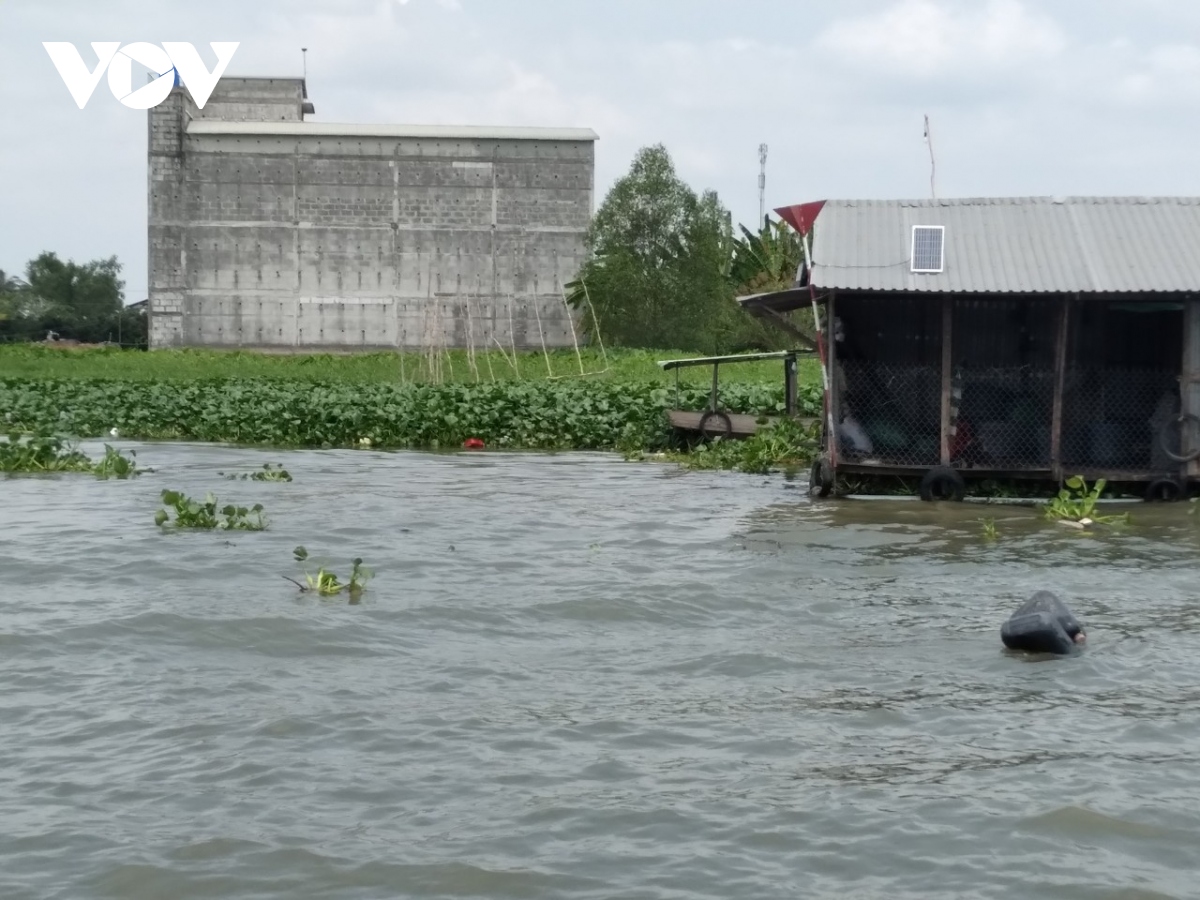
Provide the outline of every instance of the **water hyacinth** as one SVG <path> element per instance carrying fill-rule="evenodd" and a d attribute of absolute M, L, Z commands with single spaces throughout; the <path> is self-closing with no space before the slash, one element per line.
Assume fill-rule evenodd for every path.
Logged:
<path fill-rule="evenodd" d="M 30 379 L 0 379 L 0 405 L 14 430 L 31 431 L 47 427 L 84 437 L 102 435 L 112 428 L 128 439 L 177 439 L 293 447 L 456 448 L 471 436 L 483 440 L 489 448 L 562 450 L 659 449 L 670 439 L 664 411 L 676 405 L 675 390 L 653 383 L 602 381 L 555 381 L 433 385 L 317 383 L 274 379 L 214 379 L 190 382 Z M 783 385 L 734 383 L 722 388 L 722 404 L 732 412 L 776 416 L 783 411 Z M 708 391 L 701 386 L 684 386 L 677 401 L 680 408 L 703 409 Z M 802 414 L 819 414 L 819 391 L 806 388 L 802 398 Z"/>

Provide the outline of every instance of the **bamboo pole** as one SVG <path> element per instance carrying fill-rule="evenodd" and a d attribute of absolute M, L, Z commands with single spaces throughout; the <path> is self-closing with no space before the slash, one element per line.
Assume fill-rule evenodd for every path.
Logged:
<path fill-rule="evenodd" d="M 573 318 L 566 296 L 565 288 L 560 285 L 560 294 L 567 316 L 568 323 L 570 328 L 581 376 L 585 375 L 584 367 L 578 341 Z"/>

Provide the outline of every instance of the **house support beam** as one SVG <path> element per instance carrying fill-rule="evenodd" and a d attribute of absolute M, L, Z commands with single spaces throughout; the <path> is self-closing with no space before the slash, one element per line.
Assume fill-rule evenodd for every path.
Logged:
<path fill-rule="evenodd" d="M 785 399 L 785 414 L 790 417 L 796 416 L 798 407 L 798 369 L 796 356 L 792 354 L 784 359 Z"/>
<path fill-rule="evenodd" d="M 1065 379 L 1072 298 L 1064 294 L 1060 300 L 1055 355 L 1054 383 L 1050 442 L 1051 468 L 1054 479 L 1061 482 L 1064 477 L 1061 459 L 1062 453 L 1062 441 Z"/>
<path fill-rule="evenodd" d="M 807 335 L 796 327 L 782 314 L 766 306 L 760 306 L 757 311 L 769 319 L 775 325 L 802 345 L 807 351 L 816 351 L 817 347 L 815 342 Z"/>
<path fill-rule="evenodd" d="M 1185 301 L 1184 324 L 1184 356 L 1181 381 L 1181 413 L 1200 417 L 1200 299 L 1190 297 Z M 1184 465 L 1184 475 L 1189 478 L 1200 478 L 1200 460 L 1194 460 Z"/>
<path fill-rule="evenodd" d="M 941 372 L 940 458 L 942 465 L 947 466 L 951 464 L 951 434 L 953 367 L 952 341 L 954 300 L 945 294 L 942 298 Z"/>
<path fill-rule="evenodd" d="M 841 368 L 836 338 L 836 294 L 831 292 L 826 303 L 826 320 L 823 331 L 826 350 L 827 364 L 829 368 L 829 401 L 832 414 L 833 442 L 840 449 L 840 430 L 843 419 L 847 413 L 842 407 L 844 400 L 841 391 L 841 379 L 839 375 Z"/>

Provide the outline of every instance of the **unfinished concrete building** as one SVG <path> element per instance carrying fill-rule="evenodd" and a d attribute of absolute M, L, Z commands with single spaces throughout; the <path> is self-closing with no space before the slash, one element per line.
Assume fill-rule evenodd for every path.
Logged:
<path fill-rule="evenodd" d="M 573 344 L 573 315 L 563 301 L 563 286 L 577 275 L 586 255 L 585 236 L 593 205 L 595 132 L 585 129 L 325 124 L 304 120 L 313 111 L 303 78 L 223 78 L 202 111 L 180 87 L 149 113 L 149 307 L 151 348 L 188 346 L 302 349 L 561 347 Z"/>

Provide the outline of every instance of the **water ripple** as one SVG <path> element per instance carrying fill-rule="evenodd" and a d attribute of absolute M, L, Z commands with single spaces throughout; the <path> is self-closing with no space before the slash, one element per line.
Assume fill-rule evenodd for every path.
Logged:
<path fill-rule="evenodd" d="M 1200 528 L 1178 507 L 1135 509 L 1132 528 L 1087 537 L 1053 527 L 1031 510 L 884 502 L 812 503 L 788 481 L 627 464 L 603 455 L 296 453 L 184 444 L 137 444 L 139 459 L 156 471 L 129 484 L 70 477 L 0 480 L 0 557 L 7 583 L 0 610 L 0 897 L 169 897 L 775 898 L 779 896 L 1181 898 L 1194 895 L 1194 849 L 1200 838 L 1200 693 L 1191 662 L 1200 651 L 1194 570 L 1200 554 Z M 1075 658 L 1049 661 L 1004 653 L 998 624 L 1033 589 L 1060 590 L 1089 625 L 1089 650 Z M 162 534 L 150 521 L 163 487 L 265 504 L 274 527 L 255 535 Z M 343 568 L 361 554 L 378 574 L 361 606 L 302 597 L 287 581 L 297 543 Z M 222 481 L 214 473 L 255 468 L 282 461 L 297 480 L 285 485 Z M 980 514 L 996 519 L 999 541 L 982 540 Z"/>

